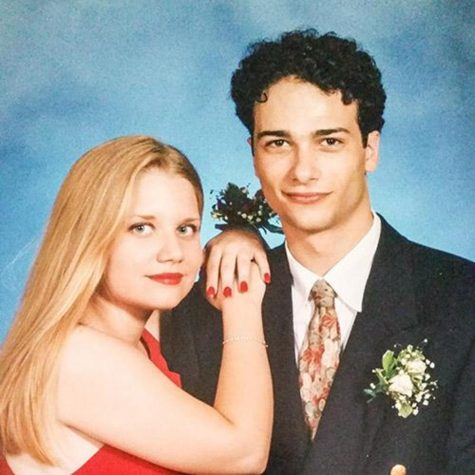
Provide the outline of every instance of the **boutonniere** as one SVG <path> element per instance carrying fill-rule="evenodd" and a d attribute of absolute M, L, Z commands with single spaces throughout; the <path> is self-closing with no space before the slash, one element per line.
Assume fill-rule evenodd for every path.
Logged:
<path fill-rule="evenodd" d="M 264 232 L 283 233 L 277 215 L 268 205 L 261 190 L 259 190 L 251 197 L 248 187 L 240 187 L 232 183 L 228 183 L 224 189 L 217 192 L 212 189 L 211 194 L 215 194 L 216 202 L 212 206 L 212 210 L 211 215 L 213 219 L 224 221 L 224 224 L 217 224 L 215 227 L 222 230 L 229 226 L 250 226 L 254 228 L 258 231 L 263 230 Z"/>
<path fill-rule="evenodd" d="M 417 416 L 420 406 L 427 406 L 430 400 L 434 398 L 434 392 L 437 387 L 437 381 L 432 381 L 429 370 L 434 368 L 435 364 L 425 357 L 422 347 L 428 342 L 424 340 L 420 346 L 409 345 L 401 350 L 397 354 L 391 350 L 386 351 L 382 358 L 382 368 L 377 368 L 373 370 L 377 377 L 377 383 L 371 383 L 369 388 L 364 390 L 365 394 L 370 397 L 369 402 L 380 394 L 386 394 L 393 402 L 393 406 L 397 411 L 399 416 L 405 418 L 412 414 Z"/>

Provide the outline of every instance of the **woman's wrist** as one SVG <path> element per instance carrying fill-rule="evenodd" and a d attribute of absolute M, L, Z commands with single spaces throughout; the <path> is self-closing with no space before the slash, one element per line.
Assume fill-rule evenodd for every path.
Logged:
<path fill-rule="evenodd" d="M 222 314 L 223 322 L 230 321 L 248 322 L 253 322 L 261 324 L 262 318 L 262 304 L 259 302 L 241 302 L 236 300 L 230 301 L 233 299 L 226 299 L 222 306 Z"/>
<path fill-rule="evenodd" d="M 233 335 L 235 336 L 230 336 L 225 338 L 222 343 L 224 345 L 232 343 L 256 343 L 264 346 L 265 347 L 269 347 L 264 339 L 265 338 L 260 337 L 245 335 Z"/>

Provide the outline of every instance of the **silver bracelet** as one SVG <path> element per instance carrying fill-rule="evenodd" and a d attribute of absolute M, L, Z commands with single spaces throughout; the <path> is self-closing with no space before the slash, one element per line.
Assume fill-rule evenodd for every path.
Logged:
<path fill-rule="evenodd" d="M 254 337 L 240 336 L 235 336 L 224 339 L 222 343 L 224 345 L 228 343 L 243 342 L 253 342 L 258 343 L 264 346 L 264 347 L 268 347 L 268 346 L 265 340 Z"/>

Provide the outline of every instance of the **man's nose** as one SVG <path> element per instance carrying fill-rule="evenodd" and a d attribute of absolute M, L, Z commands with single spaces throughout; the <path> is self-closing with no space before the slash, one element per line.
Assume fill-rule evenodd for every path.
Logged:
<path fill-rule="evenodd" d="M 320 176 L 320 172 L 318 164 L 318 158 L 315 150 L 308 144 L 304 144 L 296 147 L 294 151 L 293 164 L 291 172 L 291 178 L 295 181 L 301 183 L 306 183 L 313 180 L 317 180 Z"/>

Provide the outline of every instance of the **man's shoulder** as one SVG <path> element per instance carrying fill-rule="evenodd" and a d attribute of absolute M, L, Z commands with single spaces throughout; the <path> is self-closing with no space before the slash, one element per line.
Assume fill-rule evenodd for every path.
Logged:
<path fill-rule="evenodd" d="M 434 315 L 438 315 L 441 309 L 445 309 L 444 317 L 452 322 L 454 326 L 469 329 L 472 334 L 475 327 L 475 263 L 456 255 L 419 244 L 411 243 L 412 253 L 412 274 L 415 291 L 416 299 L 420 305 Z"/>
<path fill-rule="evenodd" d="M 385 267 L 391 273 L 394 266 L 397 273 L 407 279 L 412 287 L 416 305 L 419 309 L 419 314 L 428 322 L 435 322 L 441 319 L 454 328 L 465 328 L 472 335 L 475 328 L 475 263 L 465 258 L 411 241 L 401 235 L 385 224 L 384 229 L 386 242 L 389 241 L 395 246 L 391 256 L 394 261 L 389 266 Z"/>
<path fill-rule="evenodd" d="M 397 252 L 401 251 L 410 256 L 413 266 L 414 271 L 422 274 L 427 277 L 434 276 L 441 278 L 472 279 L 472 282 L 475 277 L 475 263 L 466 258 L 413 241 L 405 237 L 393 228 L 382 218 L 383 226 L 383 230 L 382 235 L 389 236 L 392 241 L 396 242 L 399 247 Z"/>
<path fill-rule="evenodd" d="M 186 318 L 186 317 L 189 312 L 193 312 L 195 315 L 201 308 L 205 308 L 207 312 L 215 310 L 213 306 L 208 302 L 205 296 L 203 288 L 203 283 L 200 279 L 200 281 L 195 282 L 191 290 L 188 294 L 172 311 L 172 313 L 182 315 Z"/>
<path fill-rule="evenodd" d="M 410 250 L 412 259 L 414 272 L 419 274 L 428 279 L 444 280 L 446 282 L 451 282 L 455 285 L 466 284 L 475 284 L 475 263 L 463 257 L 441 250 L 429 247 L 425 245 L 407 240 L 407 245 Z"/>

